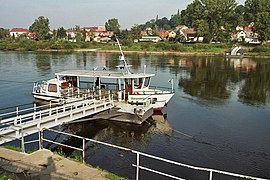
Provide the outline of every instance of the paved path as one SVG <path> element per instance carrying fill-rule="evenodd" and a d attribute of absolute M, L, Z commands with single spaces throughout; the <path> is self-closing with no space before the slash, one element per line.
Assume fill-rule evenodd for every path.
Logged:
<path fill-rule="evenodd" d="M 0 170 L 0 174 L 3 174 L 1 172 L 6 172 L 10 175 L 12 175 L 12 179 L 38 179 L 42 180 L 57 179 L 70 179 L 79 180 L 83 179 L 98 180 L 103 180 L 108 179 L 105 177 L 107 173 L 102 171 L 68 159 L 54 154 L 49 150 L 44 149 L 36 151 L 30 154 L 23 153 L 15 151 L 0 147 Z"/>

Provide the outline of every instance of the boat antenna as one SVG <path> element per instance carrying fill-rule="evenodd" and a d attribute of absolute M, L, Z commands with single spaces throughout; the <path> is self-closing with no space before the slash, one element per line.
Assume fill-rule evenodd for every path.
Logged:
<path fill-rule="evenodd" d="M 126 61 L 125 58 L 125 57 L 122 50 L 121 46 L 117 37 L 116 36 L 116 40 L 121 53 L 121 55 L 120 60 L 124 61 L 124 67 L 129 75 L 130 74 L 131 74 L 129 70 L 129 66 Z"/>

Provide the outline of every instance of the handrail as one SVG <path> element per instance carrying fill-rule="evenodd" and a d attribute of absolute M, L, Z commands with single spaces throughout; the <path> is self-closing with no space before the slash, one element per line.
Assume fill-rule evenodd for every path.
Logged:
<path fill-rule="evenodd" d="M 153 159 L 161 161 L 183 167 L 191 169 L 209 172 L 209 180 L 212 180 L 213 176 L 213 173 L 216 173 L 230 176 L 244 178 L 248 179 L 263 180 L 267 180 L 267 179 L 255 177 L 234 173 L 218 170 L 208 168 L 198 167 L 191 165 L 186 164 L 163 158 L 134 150 L 124 147 L 119 146 L 104 142 L 88 138 L 85 138 L 81 136 L 75 135 L 68 133 L 55 130 L 46 128 L 42 128 L 40 131 L 40 138 L 39 136 L 40 144 L 40 148 L 43 148 L 43 144 L 41 144 L 45 141 L 59 145 L 82 151 L 83 155 L 83 162 L 85 163 L 84 158 L 85 160 L 85 147 L 86 141 L 88 141 L 104 145 L 106 146 L 115 148 L 126 151 L 136 154 L 137 157 L 136 164 L 132 164 L 133 167 L 136 167 L 136 180 L 139 180 L 139 173 L 140 169 L 143 170 L 147 171 L 160 175 L 179 180 L 183 180 L 182 178 L 162 172 L 158 170 L 150 169 L 152 168 L 142 166 L 140 163 L 140 156 L 144 156 Z M 82 148 L 80 148 L 74 147 L 57 142 L 50 140 L 45 138 L 44 135 L 43 131 L 49 131 L 74 137 L 78 138 L 83 140 Z"/>
<path fill-rule="evenodd" d="M 13 112 L 0 115 L 0 133 L 4 134 L 5 133 L 11 133 L 9 132 L 15 129 L 13 128 L 26 127 L 24 126 L 30 127 L 35 122 L 38 126 L 42 123 L 49 121 L 47 117 L 54 115 L 58 115 L 59 112 L 65 112 L 71 110 L 70 112 L 71 114 L 74 112 L 71 112 L 73 109 L 77 109 L 78 107 L 85 106 L 85 104 L 91 104 L 95 105 L 95 110 L 100 107 L 103 106 L 106 108 L 108 104 L 107 103 L 112 103 L 113 101 L 112 97 L 111 97 L 110 93 L 108 93 L 108 97 L 104 94 L 103 96 L 99 96 L 99 100 L 104 100 L 106 104 L 96 104 L 97 100 L 97 99 L 88 98 L 82 99 L 85 101 L 77 100 L 73 100 L 72 102 L 63 104 L 61 103 L 56 103 L 62 106 L 57 106 L 53 107 L 51 103 L 48 105 L 40 107 L 42 108 L 37 108 L 34 104 L 34 106 L 35 107 L 22 110 L 17 110 Z"/>

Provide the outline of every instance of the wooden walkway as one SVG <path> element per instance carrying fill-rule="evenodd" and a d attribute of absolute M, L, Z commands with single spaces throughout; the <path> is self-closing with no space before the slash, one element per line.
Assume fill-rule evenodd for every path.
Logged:
<path fill-rule="evenodd" d="M 66 104 L 62 104 L 55 107 L 44 108 L 40 108 L 40 106 L 38 111 L 36 106 L 30 109 L 18 110 L 14 112 L 2 114 L 0 116 L 0 144 L 1 144 L 32 134 L 37 132 L 41 128 L 50 128 L 59 125 L 98 113 L 105 111 L 114 107 L 113 101 L 110 95 L 108 96 L 110 97 L 98 100 L 94 99 L 85 99 Z"/>

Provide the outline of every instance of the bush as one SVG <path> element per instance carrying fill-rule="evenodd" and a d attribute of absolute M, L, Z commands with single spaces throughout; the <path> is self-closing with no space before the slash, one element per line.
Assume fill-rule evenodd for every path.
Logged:
<path fill-rule="evenodd" d="M 258 47 L 254 47 L 252 50 L 252 52 L 263 53 L 270 53 L 270 46 L 256 46 Z"/>

